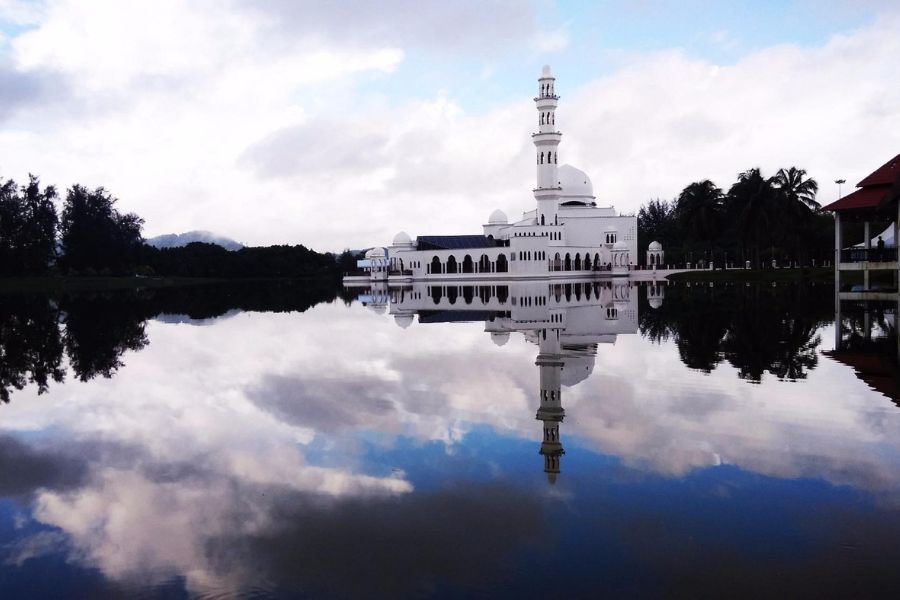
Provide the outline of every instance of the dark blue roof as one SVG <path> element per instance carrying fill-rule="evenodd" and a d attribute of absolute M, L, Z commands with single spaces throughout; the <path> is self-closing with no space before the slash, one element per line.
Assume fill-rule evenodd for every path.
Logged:
<path fill-rule="evenodd" d="M 488 248 L 497 246 L 496 240 L 482 235 L 457 235 L 453 236 L 417 236 L 417 250 L 467 249 L 465 248 Z"/>
<path fill-rule="evenodd" d="M 488 321 L 492 321 L 499 316 L 508 316 L 508 313 L 504 312 L 476 310 L 437 310 L 435 311 L 418 311 L 419 323 L 469 322 Z"/>

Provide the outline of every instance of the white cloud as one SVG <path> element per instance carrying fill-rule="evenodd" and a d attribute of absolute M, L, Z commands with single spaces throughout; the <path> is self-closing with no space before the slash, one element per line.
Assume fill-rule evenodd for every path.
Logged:
<path fill-rule="evenodd" d="M 0 0 L 0 21 L 5 21 L 20 26 L 33 24 L 39 22 L 43 13 L 44 3 L 39 0 Z"/>
<path fill-rule="evenodd" d="M 469 15 L 465 10 L 427 8 L 399 19 L 364 11 L 357 16 L 323 6 L 305 22 L 290 2 L 265 12 L 253 6 L 230 11 L 204 2 L 88 3 L 60 1 L 48 5 L 37 27 L 12 39 L 13 77 L 58 75 L 58 91 L 53 102 L 17 103 L 0 124 L 0 163 L 5 177 L 37 172 L 49 183 L 104 185 L 121 198 L 123 208 L 143 215 L 148 235 L 203 228 L 252 244 L 299 243 L 330 250 L 384 243 L 402 228 L 413 234 L 473 232 L 496 206 L 514 215 L 531 207 L 533 109 L 529 95 L 533 82 L 522 82 L 522 100 L 474 112 L 453 91 L 422 87 L 411 66 L 455 47 L 446 30 Z M 885 17 L 868 28 L 839 35 L 819 47 L 777 46 L 748 54 L 733 64 L 719 65 L 675 50 L 629 56 L 609 75 L 577 86 L 560 78 L 558 123 L 564 134 L 561 156 L 591 174 L 599 199 L 629 213 L 653 197 L 671 198 L 689 182 L 708 177 L 726 187 L 739 171 L 758 165 L 769 173 L 782 166 L 799 165 L 822 183 L 822 201 L 833 196 L 828 183 L 839 176 L 855 181 L 896 153 L 900 145 L 900 84 L 893 75 L 900 46 L 897 18 Z M 483 18 L 501 29 L 492 41 L 481 40 L 489 28 L 479 26 L 468 49 L 535 40 L 530 16 L 502 26 L 504 3 L 493 5 Z M 365 19 L 373 19 L 372 35 L 337 36 L 332 23 L 347 18 L 346 32 L 365 31 Z M 567 34 L 564 28 L 545 34 L 544 43 L 563 48 Z M 502 72 L 502 64 L 490 57 L 472 73 Z"/>
<path fill-rule="evenodd" d="M 557 52 L 563 50 L 569 46 L 570 38 L 567 28 L 562 27 L 554 30 L 540 33 L 536 39 L 535 44 L 538 51 L 546 53 Z"/>

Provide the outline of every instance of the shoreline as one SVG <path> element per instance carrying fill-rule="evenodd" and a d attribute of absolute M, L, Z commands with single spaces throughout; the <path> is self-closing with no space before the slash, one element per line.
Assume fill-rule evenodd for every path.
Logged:
<path fill-rule="evenodd" d="M 670 275 L 666 278 L 672 282 L 689 282 L 698 281 L 725 282 L 729 281 L 738 282 L 779 282 L 810 281 L 818 283 L 834 283 L 834 267 L 808 267 L 806 268 L 758 269 L 743 269 L 688 271 Z"/>
<path fill-rule="evenodd" d="M 339 280 L 339 276 L 316 274 L 302 277 L 227 278 L 215 277 L 146 277 L 124 276 L 78 276 L 0 277 L 0 294 L 32 293 L 101 292 L 200 286 L 225 284 L 308 281 L 327 281 L 333 279 Z"/>

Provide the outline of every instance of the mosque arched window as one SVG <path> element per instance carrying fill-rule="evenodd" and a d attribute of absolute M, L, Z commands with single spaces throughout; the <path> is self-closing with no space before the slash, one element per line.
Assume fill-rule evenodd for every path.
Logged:
<path fill-rule="evenodd" d="M 540 164 L 544 164 L 544 154 L 545 153 L 541 152 L 540 157 Z"/>
<path fill-rule="evenodd" d="M 505 254 L 501 253 L 498 256 L 496 263 L 496 272 L 508 272 L 508 260 Z"/>
<path fill-rule="evenodd" d="M 463 259 L 462 268 L 462 273 L 474 273 L 474 265 L 473 260 L 471 256 L 467 254 Z"/>

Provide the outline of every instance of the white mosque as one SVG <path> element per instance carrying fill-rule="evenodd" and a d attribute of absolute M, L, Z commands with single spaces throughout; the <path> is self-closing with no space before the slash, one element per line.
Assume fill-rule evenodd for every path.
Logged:
<path fill-rule="evenodd" d="M 619 216 L 612 206 L 598 206 L 591 181 L 586 173 L 570 165 L 558 165 L 558 148 L 563 134 L 556 129 L 556 110 L 559 98 L 555 92 L 555 79 L 546 65 L 538 82 L 538 96 L 534 98 L 538 115 L 538 132 L 533 134 L 537 175 L 536 186 L 533 191 L 536 207 L 524 213 L 521 219 L 511 223 L 500 209 L 491 213 L 481 235 L 419 236 L 414 240 L 405 232 L 398 233 L 390 246 L 372 248 L 358 264 L 367 274 L 363 277 L 346 277 L 345 281 L 352 284 L 354 279 L 405 282 L 421 280 L 562 278 L 591 277 L 603 273 L 607 275 L 626 275 L 637 262 L 637 220 L 635 216 Z"/>

